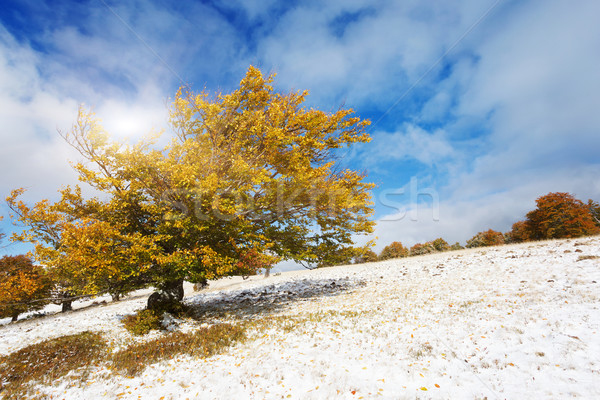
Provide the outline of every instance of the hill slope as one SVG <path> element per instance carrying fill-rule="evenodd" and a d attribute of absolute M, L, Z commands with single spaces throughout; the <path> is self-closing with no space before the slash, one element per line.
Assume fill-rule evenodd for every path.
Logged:
<path fill-rule="evenodd" d="M 318 270 L 286 273 L 266 279 L 258 277 L 242 282 L 227 280 L 214 283 L 208 291 L 189 294 L 186 302 L 204 310 L 204 323 L 258 319 L 274 322 L 250 327 L 248 340 L 229 349 L 226 353 L 204 359 L 185 356 L 149 366 L 140 376 L 131 378 L 109 373 L 102 365 L 94 370 L 86 383 L 73 385 L 68 379 L 37 389 L 42 393 L 68 399 L 112 398 L 127 399 L 231 399 L 296 398 L 300 399 L 417 398 L 556 398 L 567 397 L 600 398 L 600 237 L 595 237 L 468 250 Z M 144 306 L 145 298 L 141 296 L 113 304 L 11 324 L 0 327 L 0 353 L 6 354 L 49 337 L 87 330 L 102 331 L 116 348 L 135 341 L 121 326 L 119 319 Z M 179 328 L 190 331 L 202 322 L 183 321 Z"/>

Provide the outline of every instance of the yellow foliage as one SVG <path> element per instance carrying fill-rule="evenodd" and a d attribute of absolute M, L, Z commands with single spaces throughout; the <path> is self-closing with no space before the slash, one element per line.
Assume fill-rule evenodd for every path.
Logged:
<path fill-rule="evenodd" d="M 135 145 L 112 141 L 93 113 L 81 108 L 74 127 L 62 136 L 83 156 L 84 161 L 74 165 L 81 181 L 100 193 L 98 198 L 85 199 L 79 186 L 60 190 L 61 199 L 54 204 L 44 199 L 30 208 L 19 199 L 24 190 L 16 189 L 7 200 L 17 219 L 29 228 L 13 238 L 36 243 L 36 258 L 54 271 L 54 276 L 72 291 L 88 294 L 131 289 L 143 284 L 190 280 L 214 279 L 226 275 L 255 273 L 257 269 L 269 267 L 281 259 L 293 259 L 299 262 L 328 265 L 354 255 L 351 235 L 373 232 L 372 205 L 369 191 L 374 185 L 363 182 L 365 176 L 357 171 L 339 168 L 335 155 L 338 149 L 370 140 L 364 128 L 370 123 L 355 116 L 352 110 L 343 109 L 330 113 L 303 107 L 307 92 L 276 93 L 272 85 L 274 75 L 264 77 L 258 68 L 250 67 L 239 88 L 231 93 L 212 96 L 205 92 L 197 93 L 182 88 L 177 93 L 170 111 L 170 121 L 174 135 L 169 146 L 156 148 L 156 137 L 145 138 Z"/>
<path fill-rule="evenodd" d="M 44 270 L 39 266 L 34 265 L 30 259 L 22 254 L 18 256 L 5 256 L 0 259 L 0 318 L 9 317 L 16 319 L 19 314 L 27 311 L 41 308 L 48 302 L 47 300 L 51 287 Z"/>

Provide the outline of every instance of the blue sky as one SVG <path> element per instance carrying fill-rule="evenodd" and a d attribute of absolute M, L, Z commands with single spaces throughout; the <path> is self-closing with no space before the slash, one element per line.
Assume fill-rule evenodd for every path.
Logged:
<path fill-rule="evenodd" d="M 582 200 L 600 199 L 600 23 L 600 3 L 594 0 L 570 2 L 555 0 L 376 1 L 360 0 L 298 1 L 247 0 L 183 2 L 155 1 L 4 1 L 0 16 L 0 157 L 3 173 L 0 192 L 4 198 L 13 188 L 27 187 L 27 201 L 56 197 L 56 190 L 77 180 L 67 161 L 79 159 L 56 132 L 69 129 L 75 118 L 78 104 L 90 105 L 116 138 L 140 137 L 152 130 L 166 129 L 167 104 L 181 84 L 190 84 L 194 89 L 226 92 L 235 89 L 249 65 L 259 66 L 264 73 L 277 73 L 276 86 L 281 91 L 308 89 L 308 106 L 332 111 L 343 105 L 371 121 L 372 142 L 345 152 L 344 165 L 368 172 L 368 179 L 379 186 L 374 190 L 377 250 L 397 239 L 408 245 L 441 237 L 463 243 L 479 231 L 490 228 L 505 231 L 535 205 L 535 198 L 552 191 L 569 191 Z M 6 217 L 0 227 L 7 235 L 14 229 Z M 6 254 L 21 252 L 24 247 L 10 246 L 0 250 Z M 9 211 L 2 205 L 1 213 L 7 217 Z"/>

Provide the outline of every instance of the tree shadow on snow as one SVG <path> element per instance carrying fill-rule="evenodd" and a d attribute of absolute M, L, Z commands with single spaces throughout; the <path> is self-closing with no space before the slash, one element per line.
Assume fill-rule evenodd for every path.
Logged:
<path fill-rule="evenodd" d="M 197 320 L 206 320 L 231 316 L 242 319 L 253 318 L 276 312 L 295 302 L 312 300 L 316 298 L 328 296 L 335 296 L 366 285 L 365 281 L 358 281 L 345 278 L 338 279 L 306 279 L 237 290 L 205 293 L 186 299 L 185 303 L 189 306 L 188 316 Z"/>

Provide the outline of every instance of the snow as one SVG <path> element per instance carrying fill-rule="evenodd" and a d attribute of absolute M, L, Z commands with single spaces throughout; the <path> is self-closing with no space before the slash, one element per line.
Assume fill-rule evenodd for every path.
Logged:
<path fill-rule="evenodd" d="M 234 322 L 244 318 L 267 318 L 274 315 L 290 318 L 290 330 L 273 323 L 261 332 L 251 332 L 251 340 L 234 345 L 225 353 L 206 359 L 183 356 L 149 366 L 140 376 L 134 378 L 111 374 L 100 366 L 82 386 L 63 379 L 52 386 L 39 386 L 39 392 L 63 399 L 117 398 L 122 399 L 280 399 L 363 399 L 444 398 L 460 399 L 565 398 L 600 398 L 600 318 L 599 303 L 600 259 L 581 256 L 600 256 L 600 236 L 468 250 L 309 271 L 286 272 L 278 276 L 219 280 L 202 292 L 187 291 L 186 302 L 203 307 L 209 318 Z M 121 301 L 13 323 L 4 322 L 0 329 L 0 353 L 5 354 L 45 339 L 86 330 L 101 331 L 117 348 L 135 340 L 119 325 L 119 319 L 145 306 L 147 291 Z M 178 321 L 180 329 L 193 330 L 200 322 Z M 155 331 L 149 337 L 163 334 Z"/>

